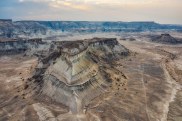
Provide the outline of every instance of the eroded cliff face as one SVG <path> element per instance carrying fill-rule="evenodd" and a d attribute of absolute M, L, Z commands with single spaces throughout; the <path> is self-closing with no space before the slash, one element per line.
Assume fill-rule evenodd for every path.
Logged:
<path fill-rule="evenodd" d="M 57 48 L 59 48 L 46 57 L 41 59 L 30 82 L 35 82 L 32 84 L 28 84 L 36 88 L 34 95 L 39 95 L 38 99 L 44 95 L 48 96 L 50 99 L 56 102 L 61 103 L 69 107 L 70 112 L 77 115 L 82 114 L 86 111 L 85 107 L 89 105 L 90 101 L 102 94 L 107 92 L 111 86 L 113 81 L 117 81 L 119 82 L 126 83 L 126 76 L 120 71 L 113 67 L 113 63 L 117 60 L 129 55 L 129 50 L 124 47 L 118 43 L 116 39 L 100 39 L 96 38 L 98 39 L 80 41 L 68 42 L 56 42 Z"/>
<path fill-rule="evenodd" d="M 16 39 L 3 39 L 1 40 L 0 38 L 0 56 L 7 55 L 14 55 L 19 54 L 30 55 L 28 56 L 33 55 L 40 55 L 38 56 L 42 55 L 43 56 L 47 54 L 53 50 L 56 49 L 56 45 L 52 44 L 54 43 L 43 42 L 42 39 L 38 38 L 30 39 L 23 39 L 20 38 Z"/>
<path fill-rule="evenodd" d="M 67 32 L 64 35 L 68 32 L 69 33 L 78 33 L 82 34 L 87 33 L 95 33 L 99 32 L 103 33 L 107 32 L 108 33 L 117 32 L 115 33 L 122 32 L 140 32 L 162 30 L 166 31 L 170 30 L 174 31 L 175 30 L 180 32 L 182 29 L 182 27 L 178 25 L 164 25 L 156 23 L 151 21 L 141 22 L 99 22 L 79 21 L 19 21 L 5 20 L 1 19 L 0 22 L 0 37 L 6 37 L 11 38 L 24 37 L 28 38 L 41 37 L 48 37 L 60 35 L 62 33 Z"/>

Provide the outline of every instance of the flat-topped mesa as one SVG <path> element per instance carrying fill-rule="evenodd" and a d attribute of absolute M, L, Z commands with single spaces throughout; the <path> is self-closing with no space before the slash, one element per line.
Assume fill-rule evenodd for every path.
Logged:
<path fill-rule="evenodd" d="M 167 44 L 181 44 L 182 42 L 180 38 L 178 38 L 174 37 L 169 34 L 166 33 L 164 34 L 151 36 L 151 40 L 154 42 L 162 43 Z"/>
<path fill-rule="evenodd" d="M 1 23 L 6 22 L 12 23 L 12 19 L 0 19 L 0 23 L 3 22 Z"/>
<path fill-rule="evenodd" d="M 16 39 L 10 39 L 0 38 L 0 56 L 3 55 L 8 55 L 6 54 L 10 55 L 15 54 L 26 53 L 28 55 L 32 55 L 36 53 L 37 52 L 41 51 L 45 50 L 44 51 L 50 48 L 50 44 L 45 42 L 43 42 L 41 38 L 27 39 L 20 39 L 22 38 Z"/>
<path fill-rule="evenodd" d="M 61 42 L 61 46 L 59 47 L 61 50 L 63 57 L 65 55 L 66 56 L 70 56 L 68 57 L 77 55 L 88 48 L 88 42 L 84 41 L 64 41 L 66 42 Z"/>
<path fill-rule="evenodd" d="M 75 41 L 70 41 L 54 42 L 54 43 L 59 45 L 60 50 L 61 48 L 62 53 L 68 54 L 66 55 L 68 56 L 73 56 L 78 54 L 85 50 L 90 46 L 95 46 L 104 45 L 104 44 L 111 47 L 119 44 L 117 40 L 115 39 L 117 38 L 94 38 L 92 39 L 79 40 Z"/>
<path fill-rule="evenodd" d="M 113 59 L 119 59 L 119 57 L 127 55 L 129 52 L 126 48 L 119 44 L 116 39 L 97 39 L 96 37 L 96 39 L 80 41 L 71 41 L 61 42 L 61 44 L 59 47 L 61 50 L 61 56 L 56 58 L 56 59 L 52 65 L 48 67 L 48 69 L 47 73 L 48 73 L 55 76 L 60 80 L 69 85 L 72 84 L 78 84 L 83 83 L 86 81 L 83 77 L 87 75 L 88 74 L 90 70 L 97 70 L 98 66 L 98 63 L 105 62 L 113 61 Z M 81 80 L 80 76 L 82 76 Z"/>
<path fill-rule="evenodd" d="M 128 54 L 129 51 L 123 46 L 119 44 L 117 40 L 115 39 L 117 38 L 94 38 L 92 39 L 85 39 L 84 41 L 82 40 L 75 41 L 71 41 L 55 42 L 55 44 L 61 49 L 62 55 L 63 55 L 71 57 L 72 56 L 76 56 L 80 54 L 78 53 L 83 53 L 81 52 L 89 50 L 89 48 L 97 48 L 99 50 L 105 51 L 106 54 L 112 53 L 114 55 L 119 54 L 123 55 L 123 56 Z"/>
<path fill-rule="evenodd" d="M 83 107 L 89 104 L 90 100 L 91 100 L 103 93 L 115 79 L 124 80 L 122 72 L 120 72 L 116 69 L 111 66 L 113 62 L 129 54 L 128 49 L 118 43 L 116 39 L 95 38 L 90 40 L 77 41 L 73 41 L 55 42 L 58 47 L 58 51 L 53 52 L 54 54 L 49 55 L 44 62 L 40 62 L 39 67 L 38 73 L 35 73 L 34 77 L 35 83 L 37 79 L 39 83 L 42 82 L 39 89 L 43 94 L 48 96 L 57 102 L 59 102 L 69 106 L 72 113 L 79 113 L 83 111 Z"/>
<path fill-rule="evenodd" d="M 86 40 L 89 41 L 90 44 L 97 43 L 109 45 L 115 45 L 119 44 L 116 38 L 95 38 L 91 39 L 91 40 L 92 41 Z"/>
<path fill-rule="evenodd" d="M 166 33 L 162 34 L 160 35 L 162 36 L 172 36 L 170 34 Z"/>

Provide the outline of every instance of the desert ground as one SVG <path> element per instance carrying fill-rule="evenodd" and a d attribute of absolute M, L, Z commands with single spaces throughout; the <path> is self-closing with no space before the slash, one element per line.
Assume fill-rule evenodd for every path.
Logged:
<path fill-rule="evenodd" d="M 1 55 L 0 58 L 0 121 L 7 121 L 5 120 L 14 121 L 182 121 L 182 68 L 182 45 L 180 44 L 173 45 L 156 43 L 143 40 L 129 41 L 124 41 L 121 39 L 116 39 L 119 43 L 129 50 L 130 54 L 126 57 L 115 60 L 108 65 L 110 69 L 106 70 L 111 74 L 112 82 L 105 87 L 100 85 L 102 92 L 92 91 L 83 91 L 83 93 L 87 93 L 90 95 L 96 95 L 92 93 L 100 93 L 87 103 L 77 112 L 73 113 L 69 106 L 54 100 L 51 96 L 47 96 L 41 93 L 36 93 L 36 85 L 32 86 L 31 77 L 34 74 L 39 62 L 38 58 L 34 56 L 28 56 L 23 54 L 9 55 Z M 54 88 L 47 87 L 48 91 L 54 90 Z M 119 73 L 123 74 L 123 77 L 117 77 Z M 79 107 L 79 102 L 75 106 Z M 79 96 L 75 99 L 79 100 Z M 108 63 L 103 66 L 107 66 Z"/>

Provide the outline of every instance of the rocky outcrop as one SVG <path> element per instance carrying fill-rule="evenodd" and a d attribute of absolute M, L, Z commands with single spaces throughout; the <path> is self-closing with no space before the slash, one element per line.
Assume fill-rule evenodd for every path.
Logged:
<path fill-rule="evenodd" d="M 177 44 L 182 43 L 182 41 L 178 38 L 173 37 L 169 34 L 160 34 L 162 35 L 151 36 L 151 41 L 160 43 L 169 44 Z"/>
<path fill-rule="evenodd" d="M 0 22 L 0 37 L 6 37 L 11 38 L 13 33 L 13 30 L 15 30 L 15 28 L 11 20 L 7 20 L 1 19 Z"/>
<path fill-rule="evenodd" d="M 31 80 L 35 83 L 30 85 L 36 87 L 36 92 L 34 97 L 40 98 L 41 96 L 46 95 L 54 101 L 68 106 L 72 114 L 80 114 L 84 113 L 84 108 L 88 105 L 90 101 L 102 94 L 106 93 L 113 81 L 119 81 L 123 82 L 126 81 L 126 76 L 121 72 L 113 67 L 112 65 L 116 60 L 121 59 L 129 55 L 129 50 L 123 46 L 119 44 L 117 40 L 113 38 L 107 39 L 103 39 L 95 38 L 91 40 L 70 41 L 58 42 L 54 42 L 57 46 L 58 49 L 54 51 L 46 57 L 41 59 L 37 67 Z"/>
<path fill-rule="evenodd" d="M 47 52 L 51 48 L 51 44 L 49 43 L 43 42 L 42 39 L 38 38 L 34 38 L 36 39 L 11 39 L 5 40 L 7 39 L 2 39 L 0 42 L 0 55 L 9 55 L 23 53 L 28 54 L 26 55 L 42 54 L 42 52 Z"/>
<path fill-rule="evenodd" d="M 0 20 L 0 37 L 15 38 L 24 37 L 28 38 L 32 38 L 41 37 L 47 34 L 48 34 L 49 31 L 47 27 L 38 23 L 38 22 L 31 21 L 15 22 L 14 22 L 10 20 Z"/>

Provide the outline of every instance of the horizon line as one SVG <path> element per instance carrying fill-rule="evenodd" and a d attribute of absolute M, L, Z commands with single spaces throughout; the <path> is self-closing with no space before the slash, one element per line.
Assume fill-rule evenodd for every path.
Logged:
<path fill-rule="evenodd" d="M 25 20 L 27 19 L 23 20 L 25 19 L 20 20 L 16 20 L 7 18 L 0 18 L 0 20 L 9 20 L 13 22 L 24 22 L 22 21 L 26 22 L 24 21 L 31 22 L 31 21 L 38 22 L 114 22 L 118 23 L 116 22 L 131 23 L 138 22 L 142 23 L 143 22 L 144 23 L 145 22 L 158 24 L 165 25 L 175 25 L 182 26 L 182 24 L 167 23 L 162 23 L 154 21 L 146 21 L 148 20 L 144 21 L 143 20 L 141 21 L 137 21 L 139 20 L 133 21 L 124 21 L 110 20 L 111 21 L 103 20 L 33 20 L 29 19 Z"/>

